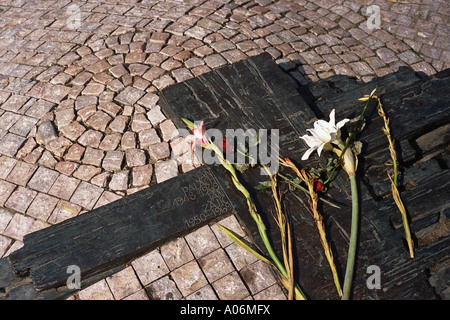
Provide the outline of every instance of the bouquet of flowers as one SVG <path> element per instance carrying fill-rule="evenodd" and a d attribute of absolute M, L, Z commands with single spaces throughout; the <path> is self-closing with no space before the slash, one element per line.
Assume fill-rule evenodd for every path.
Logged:
<path fill-rule="evenodd" d="M 305 161 L 316 151 L 320 157 L 324 150 L 331 151 L 337 156 L 336 164 L 325 182 L 319 180 L 303 169 L 299 169 L 290 159 L 279 157 L 279 161 L 282 166 L 292 169 L 300 181 L 304 183 L 305 187 L 294 180 L 279 173 L 272 173 L 263 165 L 266 170 L 270 180 L 266 186 L 271 189 L 274 200 L 276 222 L 280 229 L 282 244 L 282 260 L 278 255 L 269 240 L 264 223 L 259 214 L 249 192 L 241 182 L 235 166 L 227 160 L 225 154 L 230 150 L 225 139 L 215 143 L 207 136 L 203 121 L 198 126 L 186 119 L 182 119 L 193 133 L 184 138 L 190 143 L 193 151 L 198 146 L 212 150 L 218 158 L 221 165 L 230 173 L 233 184 L 245 197 L 250 215 L 254 220 L 269 257 L 266 257 L 223 226 L 218 225 L 220 229 L 239 245 L 262 260 L 274 266 L 278 272 L 281 282 L 288 291 L 288 298 L 306 300 L 306 296 L 298 284 L 294 282 L 291 234 L 291 230 L 287 216 L 283 211 L 281 203 L 283 195 L 278 191 L 278 175 L 293 186 L 302 190 L 309 196 L 309 203 L 325 254 L 332 273 L 338 295 L 344 300 L 350 299 L 357 248 L 359 216 L 360 210 L 358 196 L 357 169 L 358 165 L 358 143 L 355 139 L 356 134 L 361 130 L 365 112 L 371 100 L 375 98 L 378 102 L 378 111 L 384 120 L 383 131 L 388 138 L 390 153 L 392 157 L 394 168 L 394 179 L 390 175 L 393 197 L 401 212 L 412 258 L 413 248 L 406 216 L 406 211 L 402 203 L 397 187 L 397 164 L 393 142 L 389 130 L 389 123 L 382 107 L 380 98 L 375 95 L 376 89 L 358 100 L 366 102 L 361 113 L 345 141 L 341 137 L 341 129 L 352 120 L 344 119 L 336 123 L 334 108 L 330 113 L 328 122 L 322 119 L 315 121 L 312 128 L 307 130 L 308 134 L 301 136 L 308 148 L 300 160 Z M 330 182 L 335 170 L 339 165 L 346 172 L 349 178 L 352 200 L 350 241 L 348 249 L 346 269 L 342 288 L 334 261 L 332 249 L 328 242 L 322 216 L 318 210 L 318 203 L 321 199 L 331 205 L 335 204 L 319 197 L 319 192 Z"/>

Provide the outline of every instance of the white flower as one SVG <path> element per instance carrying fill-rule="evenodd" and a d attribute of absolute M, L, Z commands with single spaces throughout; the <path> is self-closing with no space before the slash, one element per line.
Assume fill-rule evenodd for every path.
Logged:
<path fill-rule="evenodd" d="M 309 148 L 305 153 L 302 158 L 302 160 L 307 160 L 313 151 L 317 150 L 319 157 L 324 147 L 328 147 L 329 143 L 333 143 L 337 144 L 341 143 L 340 136 L 340 130 L 350 119 L 344 119 L 335 124 L 335 109 L 333 109 L 330 114 L 330 121 L 328 122 L 324 120 L 318 120 L 314 122 L 314 129 L 308 129 L 307 131 L 311 133 L 311 136 L 307 135 L 300 137 L 305 141 Z"/>

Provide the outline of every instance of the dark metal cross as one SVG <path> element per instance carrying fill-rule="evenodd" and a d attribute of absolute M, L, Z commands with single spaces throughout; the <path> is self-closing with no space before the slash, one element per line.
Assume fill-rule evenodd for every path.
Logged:
<path fill-rule="evenodd" d="M 64 222 L 25 236 L 23 247 L 0 261 L 0 299 L 54 299 L 67 297 L 72 291 L 65 286 L 70 264 L 81 268 L 82 285 L 86 286 L 112 274 L 134 259 L 172 239 L 230 214 L 235 214 L 255 243 L 261 245 L 255 225 L 250 217 L 242 194 L 235 188 L 227 171 L 220 166 L 203 165 L 180 176 L 158 184 Z M 387 87 L 384 99 L 385 110 L 390 116 L 393 134 L 403 146 L 426 127 L 438 126 L 449 121 L 449 75 L 420 80 L 411 70 L 402 70 L 367 84 L 358 83 L 352 79 L 337 76 L 308 86 L 298 87 L 266 53 L 216 70 L 165 89 L 160 95 L 160 105 L 169 118 L 180 128 L 186 127 L 180 117 L 204 122 L 206 128 L 215 127 L 223 132 L 227 129 L 279 129 L 280 156 L 299 161 L 306 148 L 300 138 L 318 117 L 327 117 L 332 108 L 336 108 L 338 118 L 359 115 L 358 98 L 371 92 L 375 86 Z M 380 132 L 381 122 L 372 108 L 368 113 L 370 120 L 361 140 L 366 147 L 365 161 L 359 165 L 364 177 L 361 187 L 362 210 L 360 240 L 354 294 L 355 298 L 411 298 L 418 289 L 420 297 L 433 297 L 433 292 L 426 284 L 425 271 L 407 279 L 402 274 L 390 273 L 381 278 L 386 290 L 376 292 L 367 289 L 365 282 L 367 266 L 377 265 L 383 270 L 396 269 L 410 275 L 413 270 L 424 270 L 444 260 L 447 255 L 450 237 L 444 237 L 428 246 L 419 248 L 416 260 L 397 258 L 409 255 L 401 243 L 402 230 L 394 223 L 396 208 L 392 199 L 379 199 L 373 196 L 386 182 L 385 172 L 379 169 L 365 171 L 374 163 L 384 163 L 389 155 L 384 153 L 387 141 Z M 337 298 L 313 219 L 308 211 L 307 198 L 289 193 L 285 199 L 285 210 L 290 215 L 293 227 L 296 264 L 295 277 L 310 298 L 321 299 Z M 350 224 L 348 182 L 345 175 L 339 175 L 333 180 L 329 195 L 341 203 L 342 208 L 322 207 L 339 272 L 345 269 L 346 254 Z M 433 220 L 434 213 L 445 207 L 445 187 L 448 182 L 448 169 L 427 177 L 417 174 L 412 167 L 408 172 L 420 178 L 420 187 L 417 192 L 403 194 L 413 220 L 418 219 L 423 227 L 425 219 Z M 275 248 L 281 246 L 276 224 L 271 216 L 272 198 L 268 194 L 252 192 Z M 257 170 L 251 169 L 242 174 L 243 182 L 251 188 L 268 179 Z M 316 157 L 308 161 L 308 167 L 324 167 L 327 161 Z M 428 187 L 435 191 L 423 198 L 422 193 Z M 412 102 L 409 98 L 412 92 L 420 92 Z M 405 148 L 402 157 L 407 158 L 409 149 Z"/>

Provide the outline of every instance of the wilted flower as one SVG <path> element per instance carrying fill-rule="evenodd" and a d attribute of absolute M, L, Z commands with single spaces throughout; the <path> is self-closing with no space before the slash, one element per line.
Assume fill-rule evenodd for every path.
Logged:
<path fill-rule="evenodd" d="M 307 131 L 311 133 L 311 136 L 305 135 L 301 137 L 307 144 L 309 148 L 305 153 L 302 158 L 302 160 L 307 160 L 313 151 L 317 150 L 319 156 L 324 148 L 329 147 L 329 144 L 332 143 L 338 144 L 342 143 L 340 139 L 340 130 L 350 119 L 344 119 L 335 124 L 335 109 L 333 109 L 330 114 L 330 121 L 328 122 L 324 120 L 318 120 L 314 122 L 314 129 L 307 129 Z"/>
<path fill-rule="evenodd" d="M 313 182 L 314 182 L 314 190 L 317 192 L 321 192 L 323 187 L 323 183 L 320 179 L 316 178 L 315 178 Z"/>

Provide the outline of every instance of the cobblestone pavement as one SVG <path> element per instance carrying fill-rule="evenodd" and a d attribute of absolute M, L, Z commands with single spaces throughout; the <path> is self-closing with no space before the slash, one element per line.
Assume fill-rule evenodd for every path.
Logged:
<path fill-rule="evenodd" d="M 166 118 L 158 105 L 158 90 L 223 66 L 267 51 L 279 65 L 301 85 L 337 74 L 352 76 L 364 81 L 391 73 L 404 65 L 429 75 L 450 67 L 449 8 L 447 0 L 412 0 L 402 4 L 395 1 L 291 0 L 141 0 L 99 0 L 95 1 L 47 0 L 0 0 L 0 258 L 21 247 L 24 235 L 75 216 L 122 197 L 190 170 L 192 166 L 178 165 L 168 158 L 181 142 L 172 121 Z M 243 251 L 220 233 L 215 226 L 207 226 L 174 241 L 134 261 L 122 271 L 79 292 L 71 299 L 268 299 L 285 299 L 285 294 L 265 265 Z M 234 216 L 222 222 L 244 235 Z M 373 28 L 378 10 L 382 28 Z"/>

